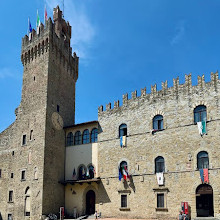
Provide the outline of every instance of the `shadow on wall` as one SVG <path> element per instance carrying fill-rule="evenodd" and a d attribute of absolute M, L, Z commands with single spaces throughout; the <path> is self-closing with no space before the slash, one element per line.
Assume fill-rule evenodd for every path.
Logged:
<path fill-rule="evenodd" d="M 99 192 L 99 196 L 98 194 L 99 200 L 98 198 L 99 203 L 104 203 L 102 204 L 106 203 L 110 203 L 111 201 L 107 193 L 103 184 L 102 179 L 101 182 L 99 184 L 99 191 L 98 189 Z"/>
<path fill-rule="evenodd" d="M 0 220 L 4 220 L 2 218 L 1 211 L 0 214 Z"/>
<path fill-rule="evenodd" d="M 134 177 L 130 176 L 130 181 L 129 185 L 131 189 L 132 187 L 132 189 L 135 194 L 136 189 L 134 183 L 133 178 Z"/>
<path fill-rule="evenodd" d="M 128 183 L 128 181 L 121 180 L 123 181 L 124 189 L 130 189 L 131 188 L 135 194 L 136 189 L 134 183 L 133 178 L 131 175 Z"/>

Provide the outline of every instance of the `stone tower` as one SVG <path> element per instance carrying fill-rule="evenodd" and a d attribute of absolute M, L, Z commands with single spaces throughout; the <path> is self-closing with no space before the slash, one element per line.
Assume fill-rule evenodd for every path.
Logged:
<path fill-rule="evenodd" d="M 49 18 L 46 22 L 45 27 L 42 23 L 38 31 L 33 30 L 30 36 L 25 36 L 22 40 L 21 60 L 24 68 L 23 77 L 22 97 L 20 105 L 16 110 L 16 120 L 12 125 L 0 134 L 0 143 L 5 143 L 0 149 L 0 165 L 2 169 L 2 177 L 0 183 L 2 187 L 0 207 L 2 208 L 0 213 L 5 220 L 10 213 L 16 219 L 25 219 L 25 216 L 29 216 L 33 219 L 39 219 L 39 216 L 51 213 L 59 213 L 59 206 L 64 206 L 64 186 L 58 182 L 64 180 L 65 135 L 63 128 L 65 126 L 73 125 L 75 120 L 75 86 L 78 76 L 78 58 L 75 53 L 72 56 L 72 48 L 70 47 L 71 31 L 71 26 L 62 17 L 62 12 L 57 5 L 53 12 L 53 18 L 54 22 Z M 8 204 L 9 191 L 13 191 L 13 201 Z M 14 173 L 13 179 L 8 178 L 9 173 Z"/>

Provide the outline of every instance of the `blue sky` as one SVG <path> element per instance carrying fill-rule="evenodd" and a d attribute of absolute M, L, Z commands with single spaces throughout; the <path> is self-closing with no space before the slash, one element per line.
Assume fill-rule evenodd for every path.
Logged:
<path fill-rule="evenodd" d="M 220 69 L 220 15 L 220 0 L 205 1 L 201 0 L 128 0 L 65 0 L 65 17 L 72 26 L 72 47 L 80 58 L 79 67 L 79 76 L 76 88 L 76 123 L 93 120 L 97 120 L 98 106 L 106 104 L 115 100 L 122 100 L 122 95 L 128 92 L 129 96 L 135 89 L 140 96 L 140 89 L 146 87 L 149 94 L 150 86 L 156 83 L 160 90 L 162 81 L 168 80 L 168 85 L 172 87 L 172 79 L 180 76 L 180 83 L 184 83 L 184 75 L 192 72 L 193 84 L 197 83 L 197 75 L 205 74 L 206 81 L 210 81 L 210 72 L 214 72 Z M 0 40 L 1 44 L 0 55 L 0 132 L 10 125 L 15 119 L 14 110 L 19 105 L 21 97 L 22 77 L 23 68 L 20 60 L 21 44 L 21 39 L 27 32 L 27 21 L 29 16 L 34 27 L 36 23 L 36 11 L 39 10 L 41 21 L 43 21 L 44 4 L 46 3 L 48 15 L 52 17 L 52 8 L 59 4 L 62 10 L 62 0 L 21 0 L 17 1 L 9 0 L 0 2 L 1 13 L 0 18 Z"/>

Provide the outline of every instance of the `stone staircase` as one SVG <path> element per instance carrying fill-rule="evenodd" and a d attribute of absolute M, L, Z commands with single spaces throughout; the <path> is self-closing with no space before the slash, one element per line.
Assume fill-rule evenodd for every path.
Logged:
<path fill-rule="evenodd" d="M 196 218 L 192 220 L 219 220 L 219 218 L 213 217 L 196 217 Z"/>

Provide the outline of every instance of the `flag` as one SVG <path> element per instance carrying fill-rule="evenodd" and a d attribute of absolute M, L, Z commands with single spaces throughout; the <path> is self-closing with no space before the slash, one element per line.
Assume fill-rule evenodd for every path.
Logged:
<path fill-rule="evenodd" d="M 122 177 L 121 171 L 119 166 L 118 171 L 119 169 L 119 181 L 121 181 Z"/>
<path fill-rule="evenodd" d="M 31 23 L 29 17 L 28 19 L 28 34 L 32 32 L 32 28 Z"/>
<path fill-rule="evenodd" d="M 130 179 L 130 175 L 128 173 L 127 166 L 124 166 L 125 171 L 127 175 L 127 178 Z"/>
<path fill-rule="evenodd" d="M 122 169 L 123 176 L 124 180 L 127 180 L 127 174 L 125 170 L 126 169 Z"/>
<path fill-rule="evenodd" d="M 122 141 L 123 148 L 124 147 L 126 147 L 126 136 L 123 136 Z"/>
<path fill-rule="evenodd" d="M 75 178 L 76 174 L 75 168 L 74 168 L 72 176 L 73 180 Z"/>
<path fill-rule="evenodd" d="M 205 181 L 203 182 L 208 184 L 209 182 L 208 171 L 207 167 L 206 169 L 203 169 L 204 180 Z"/>
<path fill-rule="evenodd" d="M 202 134 L 206 134 L 206 121 L 202 121 Z"/>
<path fill-rule="evenodd" d="M 44 24 L 46 24 L 46 22 L 48 19 L 47 14 L 46 5 L 45 5 L 44 18 Z"/>
<path fill-rule="evenodd" d="M 198 130 L 199 130 L 199 134 L 202 135 L 202 122 L 197 122 Z"/>
<path fill-rule="evenodd" d="M 200 174 L 201 182 L 204 183 L 204 173 L 203 169 L 200 169 Z"/>
<path fill-rule="evenodd" d="M 120 136 L 120 146 L 123 147 L 123 136 Z"/>
<path fill-rule="evenodd" d="M 158 185 L 163 185 L 164 184 L 163 181 L 164 179 L 162 171 L 161 173 L 156 173 L 156 174 Z"/>
<path fill-rule="evenodd" d="M 39 30 L 40 26 L 40 18 L 38 13 L 38 9 L 37 12 L 37 23 L 36 21 L 37 34 L 41 33 L 40 32 Z"/>
<path fill-rule="evenodd" d="M 29 42 L 31 40 L 32 36 L 32 28 L 31 23 L 29 17 L 28 19 L 28 32 Z"/>

